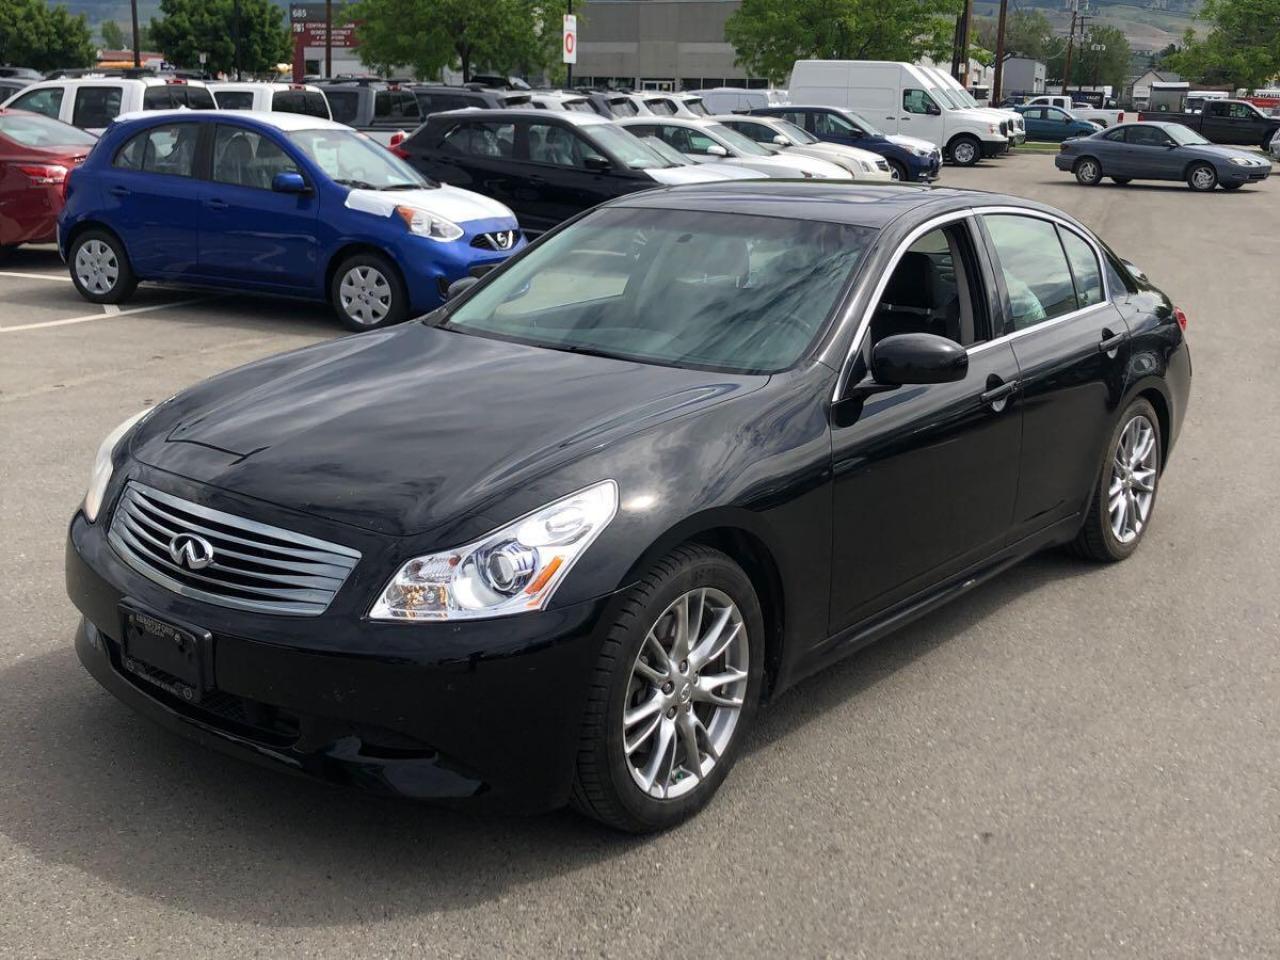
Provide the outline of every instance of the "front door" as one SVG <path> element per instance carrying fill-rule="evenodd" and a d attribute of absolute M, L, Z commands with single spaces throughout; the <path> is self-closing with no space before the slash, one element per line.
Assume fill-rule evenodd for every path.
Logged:
<path fill-rule="evenodd" d="M 848 386 L 833 411 L 833 528 L 830 633 L 835 634 L 882 612 L 998 551 L 1005 543 L 1017 492 L 1023 414 L 1017 395 L 1018 366 L 1009 341 L 993 339 L 991 323 L 999 304 L 969 216 L 938 227 L 907 244 L 874 310 L 853 364 Z M 860 397 L 857 385 L 867 379 L 874 343 L 894 334 L 925 332 L 954 339 L 969 349 L 968 374 L 959 382 L 901 387 Z"/>
<path fill-rule="evenodd" d="M 903 88 L 901 96 L 900 111 L 897 115 L 897 132 L 926 140 L 939 145 L 946 144 L 945 124 L 941 108 L 926 90 L 915 88 Z"/>
<path fill-rule="evenodd" d="M 1086 510 L 1123 390 L 1130 329 L 1106 293 L 1097 249 L 1082 234 L 1051 220 L 1030 215 L 988 214 L 981 218 L 999 268 L 1006 330 L 1020 369 L 1023 425 L 1022 462 L 1012 535 L 1017 540 Z"/>
<path fill-rule="evenodd" d="M 209 179 L 204 183 L 200 224 L 199 267 L 200 275 L 227 283 L 242 282 L 294 290 L 304 288 L 316 292 L 322 272 L 318 264 L 317 233 L 318 199 L 314 191 L 305 194 L 273 192 L 272 185 L 276 173 L 302 171 L 282 146 L 259 131 L 228 124 L 218 124 L 213 141 Z"/>
<path fill-rule="evenodd" d="M 592 168 L 591 163 L 610 162 L 596 147 L 576 132 L 571 126 L 549 121 L 533 120 L 520 122 L 525 138 L 523 190 L 526 195 L 521 201 L 522 209 L 528 211 L 527 226 L 534 230 L 545 230 L 595 205 L 629 191 L 634 181 L 622 177 L 616 170 Z"/>
<path fill-rule="evenodd" d="M 1122 166 L 1125 175 L 1155 179 L 1182 180 L 1187 159 L 1168 134 L 1158 127 L 1145 125 L 1131 125 L 1126 128 L 1126 146 L 1123 152 Z"/>

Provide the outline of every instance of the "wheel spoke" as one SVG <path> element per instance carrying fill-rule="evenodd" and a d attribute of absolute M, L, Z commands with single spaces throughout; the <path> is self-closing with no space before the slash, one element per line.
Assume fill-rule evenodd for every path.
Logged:
<path fill-rule="evenodd" d="M 689 595 L 685 595 L 677 604 L 674 613 L 674 629 L 672 647 L 670 656 L 673 662 L 678 662 L 687 658 L 691 641 L 689 632 L 690 620 Z"/>
<path fill-rule="evenodd" d="M 1133 476 L 1134 484 L 1135 488 L 1144 493 L 1150 493 L 1154 492 L 1156 470 L 1147 468 L 1134 471 Z"/>
<path fill-rule="evenodd" d="M 736 637 L 742 626 L 740 622 L 727 629 L 734 612 L 733 608 L 724 608 L 715 619 L 705 638 L 689 655 L 691 669 L 696 670 L 718 658 Z"/>
<path fill-rule="evenodd" d="M 684 748 L 685 756 L 683 766 L 691 775 L 698 779 L 702 778 L 702 763 L 698 740 L 697 729 L 691 719 L 695 716 L 690 712 L 685 712 L 677 722 L 681 742 Z"/>
<path fill-rule="evenodd" d="M 650 698 L 640 705 L 625 712 L 623 720 L 624 727 L 629 728 L 660 711 L 663 705 L 663 697 L 655 692 Z"/>
<path fill-rule="evenodd" d="M 629 739 L 624 739 L 624 751 L 628 757 L 649 740 L 665 718 L 661 713 L 657 713 L 652 716 L 647 724 L 633 737 Z"/>
<path fill-rule="evenodd" d="M 670 675 L 666 672 L 661 672 L 642 660 L 638 660 L 633 671 L 656 686 L 660 686 Z"/>
<path fill-rule="evenodd" d="M 640 773 L 641 778 L 644 783 L 646 791 L 652 791 L 656 783 L 660 786 L 664 795 L 669 784 L 675 753 L 675 724 L 664 716 L 659 724 L 657 736 L 652 753 L 645 767 Z"/>
<path fill-rule="evenodd" d="M 720 674 L 700 677 L 693 693 L 693 700 L 724 707 L 739 708 L 743 702 L 741 696 L 727 695 L 716 692 L 719 688 L 745 680 L 747 676 L 746 671 L 732 669 Z"/>

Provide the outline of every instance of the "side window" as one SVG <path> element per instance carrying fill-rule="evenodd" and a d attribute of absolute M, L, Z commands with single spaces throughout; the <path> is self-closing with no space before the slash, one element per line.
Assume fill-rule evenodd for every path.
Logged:
<path fill-rule="evenodd" d="M 1100 303 L 1104 300 L 1101 273 L 1098 260 L 1091 246 L 1082 238 L 1072 231 L 1060 228 L 1059 232 L 1074 278 L 1078 305 L 1082 308 Z"/>
<path fill-rule="evenodd" d="M 902 106 L 906 112 L 919 115 L 937 113 L 938 109 L 931 97 L 924 90 L 907 88 L 902 91 Z"/>
<path fill-rule="evenodd" d="M 1138 287 L 1128 270 L 1110 251 L 1104 251 L 1104 265 L 1106 272 L 1108 286 L 1112 300 L 1125 300 L 1128 296 L 1138 292 Z"/>
<path fill-rule="evenodd" d="M 1129 144 L 1150 147 L 1162 147 L 1172 142 L 1168 135 L 1158 127 L 1142 125 L 1129 126 L 1127 139 Z"/>
<path fill-rule="evenodd" d="M 393 108 L 395 112 L 394 116 L 408 120 L 419 120 L 421 115 L 417 99 L 410 91 L 398 91 L 393 94 Z"/>
<path fill-rule="evenodd" d="M 40 114 L 54 119 L 58 118 L 64 95 L 64 87 L 52 87 L 33 91 L 22 96 L 9 106 L 13 109 L 18 109 Z"/>
<path fill-rule="evenodd" d="M 537 121 L 528 124 L 528 154 L 531 161 L 581 169 L 586 169 L 585 158 L 589 156 L 599 156 L 599 151 L 572 130 L 560 125 Z"/>
<path fill-rule="evenodd" d="M 988 215 L 983 218 L 996 250 L 1009 298 L 1013 330 L 1022 330 L 1078 309 L 1072 277 L 1055 225 L 1051 222 L 1028 216 L 1010 215 Z"/>
<path fill-rule="evenodd" d="M 1253 120 L 1255 115 L 1252 110 L 1244 104 L 1240 103 L 1233 103 L 1229 105 L 1229 116 L 1234 119 Z"/>
<path fill-rule="evenodd" d="M 241 91 L 218 91 L 215 95 L 218 108 L 234 110 L 251 110 L 253 105 L 253 93 Z M 278 105 L 279 95 L 277 95 L 276 101 L 273 105 L 273 109 L 281 109 Z"/>
<path fill-rule="evenodd" d="M 151 110 L 169 109 L 179 105 L 173 99 L 168 85 L 153 85 L 146 88 L 143 95 L 143 110 Z"/>
<path fill-rule="evenodd" d="M 1029 120 L 1040 120 L 1044 118 L 1045 111 L 1043 108 L 1035 107 L 1023 111 L 1023 118 Z"/>
<path fill-rule="evenodd" d="M 643 138 L 648 137 L 657 137 L 667 142 L 665 138 L 661 137 L 658 129 L 652 125 L 628 125 L 625 129 L 630 133 L 637 137 Z"/>
<path fill-rule="evenodd" d="M 709 136 L 695 129 L 681 129 L 686 138 L 687 147 L 684 152 L 701 155 L 708 154 L 712 146 L 716 145 L 716 141 Z"/>
<path fill-rule="evenodd" d="M 458 124 L 445 134 L 441 148 L 449 154 L 496 159 L 511 159 L 514 152 L 514 122 L 468 122 Z"/>
<path fill-rule="evenodd" d="M 275 175 L 282 172 L 298 172 L 296 165 L 278 145 L 259 133 L 238 127 L 219 124 L 215 136 L 212 173 L 212 179 L 216 182 L 261 189 L 270 189 Z"/>
<path fill-rule="evenodd" d="M 824 115 L 818 114 L 815 118 L 815 123 L 812 128 L 808 127 L 806 123 L 806 114 L 798 111 L 789 111 L 781 113 L 782 119 L 786 120 L 804 129 L 818 130 L 818 124 Z"/>
<path fill-rule="evenodd" d="M 358 115 L 358 93 L 352 89 L 344 91 L 331 91 L 326 93 L 332 115 L 333 120 L 337 122 L 350 125 L 355 123 Z"/>
<path fill-rule="evenodd" d="M 154 173 L 188 177 L 192 176 L 199 131 L 195 123 L 177 123 L 153 127 L 134 136 L 117 152 L 112 165 L 118 168 Z"/>
<path fill-rule="evenodd" d="M 1126 138 L 1126 132 L 1128 128 L 1122 127 L 1117 127 L 1107 131 L 1102 138 L 1114 142 L 1123 142 Z"/>
<path fill-rule="evenodd" d="M 852 124 L 835 114 L 831 113 L 820 113 L 813 116 L 813 132 L 819 136 L 829 135 L 842 136 L 856 136 L 857 132 Z"/>
<path fill-rule="evenodd" d="M 767 144 L 772 144 L 775 133 L 771 128 L 763 124 L 741 121 L 734 121 L 727 124 L 727 125 L 758 143 Z"/>
<path fill-rule="evenodd" d="M 121 99 L 121 91 L 119 87 L 80 87 L 76 92 L 72 121 L 73 125 L 83 128 L 104 128 L 120 113 Z"/>
<path fill-rule="evenodd" d="M 946 337 L 966 347 L 987 339 L 987 313 L 969 231 L 964 222 L 933 229 L 913 243 L 898 261 L 873 315 L 870 329 L 872 345 L 887 336 L 909 333 L 928 333 Z"/>
<path fill-rule="evenodd" d="M 375 120 L 389 119 L 392 115 L 392 99 L 391 92 L 386 90 L 376 91 L 374 106 L 374 116 Z"/>

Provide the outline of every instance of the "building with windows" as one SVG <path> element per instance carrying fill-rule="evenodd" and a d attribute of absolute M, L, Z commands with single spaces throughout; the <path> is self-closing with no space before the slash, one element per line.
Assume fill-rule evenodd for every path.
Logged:
<path fill-rule="evenodd" d="M 574 85 L 627 87 L 632 89 L 673 90 L 697 89 L 720 86 L 769 87 L 768 79 L 749 76 L 743 68 L 736 65 L 733 47 L 724 40 L 724 23 L 740 5 L 740 0 L 587 0 L 579 5 L 578 61 L 574 69 Z"/>

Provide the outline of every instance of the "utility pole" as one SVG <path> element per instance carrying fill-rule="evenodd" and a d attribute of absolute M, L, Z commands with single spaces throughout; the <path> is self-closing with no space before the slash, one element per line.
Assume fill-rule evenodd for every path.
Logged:
<path fill-rule="evenodd" d="M 325 74 L 326 78 L 332 78 L 333 74 L 332 65 L 332 0 L 325 0 Z"/>
<path fill-rule="evenodd" d="M 1008 0 L 1001 0 L 999 10 L 997 39 L 996 44 L 994 73 L 991 94 L 991 106 L 999 105 L 1002 98 L 1003 64 L 1005 57 L 1005 37 Z"/>
<path fill-rule="evenodd" d="M 972 0 L 965 0 L 963 8 L 957 23 L 952 65 L 952 74 L 962 85 L 966 85 L 969 63 L 970 31 L 972 8 Z"/>
<path fill-rule="evenodd" d="M 1077 10 L 1078 4 L 1073 0 L 1072 7 L 1072 16 L 1065 59 L 1062 82 L 1062 94 L 1066 95 L 1070 77 L 1074 39 L 1075 35 L 1077 18 L 1078 14 Z"/>
<path fill-rule="evenodd" d="M 132 30 L 133 61 L 135 69 L 141 67 L 139 35 L 139 26 L 137 0 L 131 0 Z"/>

